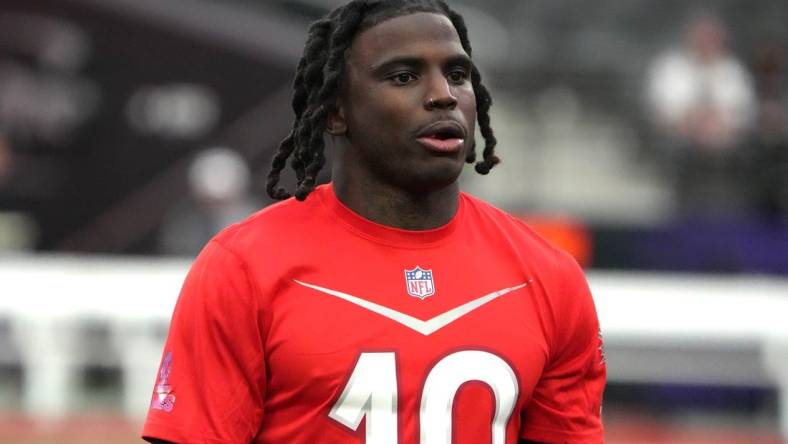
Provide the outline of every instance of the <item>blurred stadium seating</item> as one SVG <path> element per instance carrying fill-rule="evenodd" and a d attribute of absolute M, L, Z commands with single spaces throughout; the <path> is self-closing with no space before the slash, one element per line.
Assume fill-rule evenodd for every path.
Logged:
<path fill-rule="evenodd" d="M 495 100 L 492 116 L 503 164 L 488 176 L 463 175 L 464 188 L 519 215 L 575 254 L 588 269 L 606 338 L 610 380 L 605 406 L 609 443 L 777 443 L 788 434 L 788 214 L 788 5 L 784 0 L 629 1 L 459 0 L 452 3 L 467 17 L 476 58 Z M 207 237 L 220 217 L 207 212 L 189 180 L 193 160 L 210 148 L 226 147 L 238 153 L 251 171 L 250 190 L 257 207 L 270 204 L 263 191 L 265 173 L 275 148 L 291 123 L 289 102 L 292 71 L 301 52 L 307 25 L 340 0 L 5 0 L 0 3 L 0 443 L 137 442 L 133 436 L 147 404 L 169 316 L 190 258 L 166 257 L 166 227 L 174 212 L 199 215 Z M 735 149 L 734 168 L 688 170 L 703 185 L 688 192 L 674 151 L 679 147 L 659 134 L 645 101 L 649 67 L 664 50 L 681 44 L 687 21 L 699 12 L 715 14 L 727 24 L 728 46 L 750 75 L 759 103 L 755 120 Z"/>

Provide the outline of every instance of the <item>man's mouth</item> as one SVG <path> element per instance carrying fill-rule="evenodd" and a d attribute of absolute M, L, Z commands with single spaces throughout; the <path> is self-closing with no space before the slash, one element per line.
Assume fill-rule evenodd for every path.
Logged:
<path fill-rule="evenodd" d="M 442 153 L 451 153 L 458 152 L 461 148 L 464 142 L 464 129 L 456 122 L 448 121 L 434 123 L 428 126 L 419 133 L 417 137 L 417 141 L 428 149 L 435 152 Z"/>

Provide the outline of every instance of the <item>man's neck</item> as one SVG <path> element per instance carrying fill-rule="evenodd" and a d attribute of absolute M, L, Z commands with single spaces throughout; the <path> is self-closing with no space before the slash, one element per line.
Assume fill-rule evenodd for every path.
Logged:
<path fill-rule="evenodd" d="M 333 185 L 336 196 L 347 207 L 367 219 L 380 224 L 396 228 L 412 230 L 426 230 L 440 227 L 448 223 L 456 213 L 459 201 L 459 186 L 456 182 L 441 188 L 416 192 L 411 191 L 389 184 L 382 183 L 372 180 L 352 180 L 341 175 L 335 177 Z"/>

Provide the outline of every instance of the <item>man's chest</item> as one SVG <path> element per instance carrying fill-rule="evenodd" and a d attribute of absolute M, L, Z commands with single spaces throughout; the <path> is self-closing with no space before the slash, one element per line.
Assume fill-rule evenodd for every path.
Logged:
<path fill-rule="evenodd" d="M 349 265 L 338 262 L 300 269 L 281 282 L 279 294 L 271 300 L 266 349 L 269 411 L 299 409 L 304 405 L 315 406 L 308 412 L 353 432 L 376 437 L 452 433 L 455 422 L 462 422 L 467 430 L 481 430 L 483 435 L 516 433 L 519 413 L 539 378 L 547 356 L 547 342 L 539 300 L 543 298 L 538 282 L 516 267 L 499 266 L 484 270 L 470 264 L 458 267 L 455 261 L 405 260 L 385 268 L 375 263 Z"/>

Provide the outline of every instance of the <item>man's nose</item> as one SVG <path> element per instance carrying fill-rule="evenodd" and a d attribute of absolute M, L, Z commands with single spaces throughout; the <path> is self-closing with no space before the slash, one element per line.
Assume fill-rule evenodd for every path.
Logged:
<path fill-rule="evenodd" d="M 441 73 L 439 74 L 433 75 L 429 82 L 429 86 L 425 98 L 425 108 L 429 110 L 440 109 L 454 109 L 457 104 L 457 98 L 452 94 L 451 87 L 447 78 Z"/>

